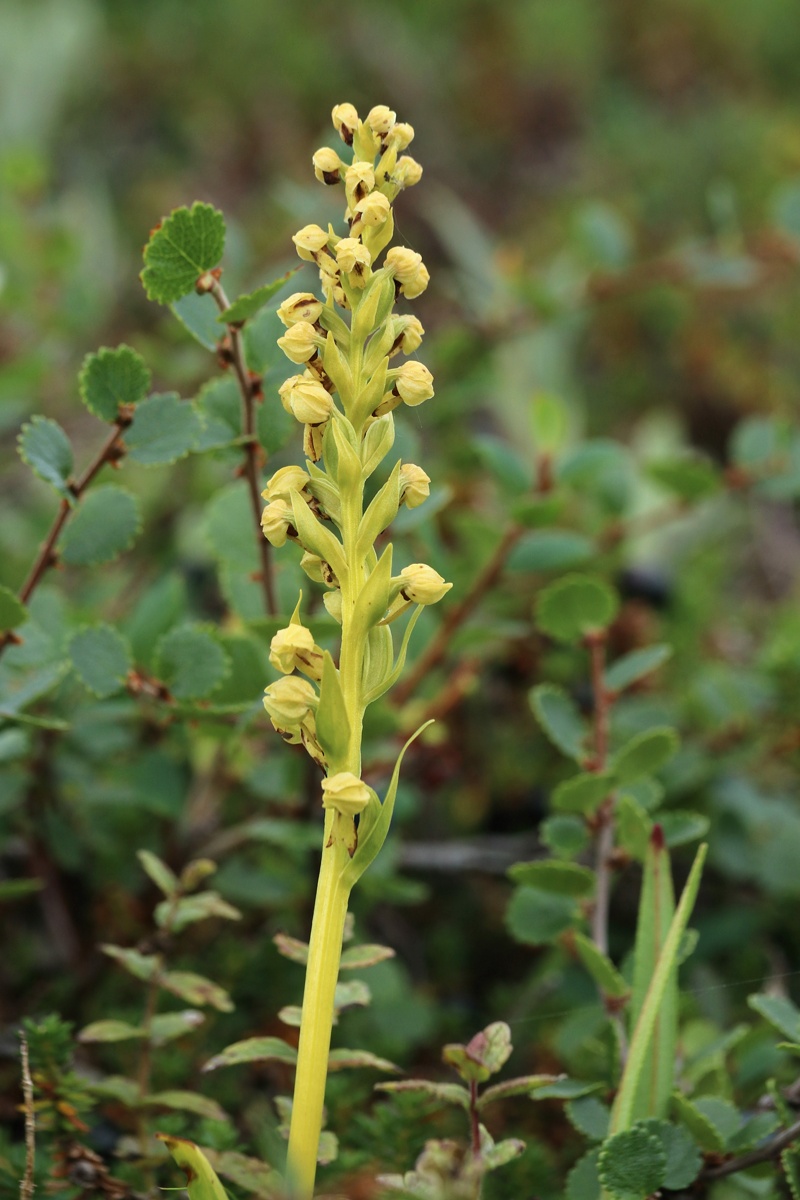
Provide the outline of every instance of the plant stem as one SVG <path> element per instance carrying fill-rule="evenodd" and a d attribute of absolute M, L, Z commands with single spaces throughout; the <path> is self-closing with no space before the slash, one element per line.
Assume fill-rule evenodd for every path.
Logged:
<path fill-rule="evenodd" d="M 35 1165 L 35 1117 L 33 1084 L 30 1072 L 28 1042 L 23 1032 L 20 1036 L 21 1070 L 22 1086 L 24 1101 L 26 1158 L 24 1176 L 20 1183 L 20 1200 L 31 1200 L 35 1189 L 34 1175 Z"/>
<path fill-rule="evenodd" d="M 259 575 L 266 610 L 269 615 L 277 615 L 278 608 L 273 579 L 269 545 L 261 530 L 261 514 L 263 506 L 260 494 L 259 477 L 260 459 L 262 455 L 255 428 L 255 396 L 260 393 L 261 378 L 251 376 L 247 367 L 240 327 L 234 324 L 227 324 L 230 339 L 232 364 L 242 400 L 242 420 L 245 460 L 243 472 L 247 484 L 256 532 L 256 537 L 261 564 Z M 221 284 L 216 279 L 209 290 L 221 313 L 230 307 L 230 302 Z"/>
<path fill-rule="evenodd" d="M 337 836 L 335 826 L 339 814 L 330 808 L 326 813 L 323 851 L 312 923 L 302 1009 L 302 1016 L 287 1163 L 287 1180 L 292 1200 L 310 1200 L 313 1192 L 322 1119 L 336 985 L 338 977 L 349 892 L 342 879 L 342 872 L 349 860 L 346 842 Z"/>
<path fill-rule="evenodd" d="M 800 1137 L 800 1119 L 762 1146 L 755 1148 L 747 1153 L 716 1166 L 705 1167 L 698 1178 L 703 1181 L 720 1179 L 776 1157 Z"/>

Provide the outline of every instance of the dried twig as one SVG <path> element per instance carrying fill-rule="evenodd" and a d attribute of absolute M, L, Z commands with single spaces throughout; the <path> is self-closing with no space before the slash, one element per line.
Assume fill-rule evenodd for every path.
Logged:
<path fill-rule="evenodd" d="M 20 1033 L 20 1044 L 22 1087 L 24 1100 L 26 1157 L 24 1175 L 20 1183 L 20 1200 L 31 1200 L 35 1187 L 34 1177 L 35 1159 L 35 1118 L 33 1084 L 30 1072 L 28 1046 L 27 1040 L 24 1033 Z"/>

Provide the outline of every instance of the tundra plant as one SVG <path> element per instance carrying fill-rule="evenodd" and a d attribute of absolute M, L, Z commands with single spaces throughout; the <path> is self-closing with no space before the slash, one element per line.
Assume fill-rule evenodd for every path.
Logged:
<path fill-rule="evenodd" d="M 366 483 L 391 451 L 394 439 L 394 410 L 403 403 L 415 407 L 434 395 L 431 371 L 415 358 L 394 365 L 397 356 L 415 354 L 424 333 L 418 317 L 394 312 L 398 299 L 412 300 L 424 291 L 430 278 L 419 254 L 405 247 L 389 247 L 394 233 L 392 203 L 401 190 L 419 181 L 422 168 L 405 153 L 414 131 L 385 106 L 374 107 L 362 122 L 352 104 L 335 106 L 332 121 L 344 144 L 346 160 L 331 148 L 321 148 L 312 157 L 318 181 L 345 187 L 347 236 L 313 225 L 303 226 L 293 237 L 300 258 L 318 266 L 322 298 L 311 292 L 294 293 L 277 310 L 287 330 L 277 343 L 302 373 L 292 375 L 279 390 L 283 405 L 303 425 L 306 465 L 283 467 L 272 476 L 264 493 L 263 531 L 275 548 L 293 539 L 305 550 L 302 566 L 311 579 L 325 586 L 325 608 L 342 625 L 339 663 L 317 646 L 297 607 L 289 623 L 272 640 L 270 659 L 282 676 L 267 688 L 264 703 L 275 729 L 290 743 L 301 743 L 323 770 L 322 805 L 325 813 L 322 857 L 310 939 L 287 1165 L 287 1181 L 298 1198 L 312 1195 L 321 1125 L 336 984 L 350 891 L 384 843 L 391 821 L 402 751 L 383 801 L 361 778 L 362 724 L 366 708 L 392 686 L 401 674 L 411 631 L 423 607 L 440 601 L 450 586 L 429 564 L 414 563 L 393 574 L 391 542 L 379 554 L 375 545 L 402 506 L 418 507 L 428 495 L 429 476 L 417 465 L 397 461 L 370 502 L 365 506 Z M 411 609 L 399 646 L 395 645 L 391 624 Z"/>

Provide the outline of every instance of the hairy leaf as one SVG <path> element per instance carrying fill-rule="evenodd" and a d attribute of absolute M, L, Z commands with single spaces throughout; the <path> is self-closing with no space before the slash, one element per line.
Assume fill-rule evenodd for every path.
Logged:
<path fill-rule="evenodd" d="M 88 409 L 103 421 L 114 422 L 119 412 L 120 405 L 138 405 L 147 395 L 151 381 L 151 373 L 141 356 L 125 344 L 115 348 L 103 347 L 99 350 L 86 356 L 79 375 L 79 387 L 81 398 Z"/>
<path fill-rule="evenodd" d="M 54 420 L 37 415 L 22 427 L 18 440 L 18 450 L 21 458 L 35 473 L 38 477 L 55 488 L 63 496 L 72 498 L 67 484 L 73 468 L 73 454 L 70 441 L 61 426 Z"/>
<path fill-rule="evenodd" d="M 164 304 L 171 304 L 193 290 L 200 276 L 218 265 L 222 257 L 225 241 L 225 224 L 222 213 L 205 203 L 195 202 L 190 209 L 183 207 L 175 210 L 154 229 L 144 251 L 145 266 L 141 276 L 148 298 Z"/>
<path fill-rule="evenodd" d="M 131 546 L 142 526 L 138 502 L 131 493 L 115 485 L 106 485 L 91 489 L 81 502 L 76 513 L 67 526 L 60 544 L 61 559 L 69 565 L 97 566 L 112 561 Z"/>
<path fill-rule="evenodd" d="M 78 631 L 69 642 L 68 652 L 74 669 L 83 684 L 96 695 L 102 698 L 110 696 L 120 691 L 125 685 L 127 676 L 132 664 L 131 651 L 128 642 L 112 625 L 98 624 Z"/>

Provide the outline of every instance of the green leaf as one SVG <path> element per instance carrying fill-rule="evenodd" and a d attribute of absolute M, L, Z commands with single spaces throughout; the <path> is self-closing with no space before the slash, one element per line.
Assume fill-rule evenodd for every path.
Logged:
<path fill-rule="evenodd" d="M 353 969 L 364 969 L 395 957 L 396 952 L 392 948 L 375 944 L 365 944 L 347 948 L 343 951 L 340 962 L 340 970 Z"/>
<path fill-rule="evenodd" d="M 584 821 L 577 816 L 567 815 L 557 815 L 548 818 L 540 825 L 539 834 L 541 840 L 556 857 L 564 859 L 572 859 L 589 845 L 589 834 Z"/>
<path fill-rule="evenodd" d="M 234 1007 L 227 992 L 223 988 L 204 977 L 193 972 L 179 971 L 168 971 L 159 978 L 161 986 L 190 1004 L 209 1006 L 223 1012 L 231 1012 Z"/>
<path fill-rule="evenodd" d="M 151 1038 L 154 1045 L 161 1046 L 192 1031 L 206 1021 L 204 1016 L 198 1009 L 188 1009 L 178 1012 L 174 1012 L 156 1015 L 151 1022 Z"/>
<path fill-rule="evenodd" d="M 581 1132 L 592 1141 L 601 1141 L 607 1136 L 610 1118 L 610 1109 L 594 1095 L 590 1095 L 569 1101 L 565 1106 L 565 1114 L 576 1129 Z"/>
<path fill-rule="evenodd" d="M 197 1145 L 185 1139 L 163 1134 L 155 1134 L 164 1143 L 177 1164 L 186 1174 L 186 1187 L 190 1200 L 228 1200 L 227 1194 L 210 1163 Z"/>
<path fill-rule="evenodd" d="M 274 1037 L 253 1037 L 232 1044 L 206 1062 L 201 1070 L 208 1072 L 219 1068 L 247 1063 L 276 1061 L 293 1066 L 297 1060 L 297 1050 L 281 1039 Z"/>
<path fill-rule="evenodd" d="M 400 1068 L 390 1061 L 365 1050 L 353 1050 L 341 1048 L 329 1051 L 328 1070 L 332 1072 L 345 1069 L 373 1069 L 385 1072 L 399 1072 Z"/>
<path fill-rule="evenodd" d="M 242 570 L 253 571 L 258 567 L 257 549 L 253 519 L 247 487 L 243 480 L 218 491 L 206 506 L 203 530 L 211 552 L 221 563 L 230 563 Z"/>
<path fill-rule="evenodd" d="M 573 898 L 529 887 L 519 887 L 514 891 L 506 913 L 506 925 L 512 937 L 523 944 L 539 945 L 553 942 L 565 931 L 575 925 L 580 918 L 580 910 Z"/>
<path fill-rule="evenodd" d="M 566 1200 L 601 1200 L 602 1191 L 598 1171 L 599 1148 L 595 1148 L 582 1157 L 568 1175 L 566 1185 Z"/>
<path fill-rule="evenodd" d="M 194 289 L 199 277 L 219 264 L 223 254 L 225 241 L 225 224 L 222 213 L 205 203 L 195 202 L 190 209 L 183 207 L 175 210 L 153 230 L 144 251 L 145 267 L 140 276 L 149 299 L 165 304 L 173 303 Z"/>
<path fill-rule="evenodd" d="M 221 333 L 217 320 L 219 310 L 213 297 L 209 294 L 199 294 L 192 290 L 170 305 L 172 313 L 194 339 L 208 350 L 215 352 L 221 337 Z"/>
<path fill-rule="evenodd" d="M 160 639 L 157 650 L 157 661 L 159 673 L 175 699 L 182 701 L 202 698 L 209 695 L 225 677 L 230 669 L 229 659 L 214 636 L 211 628 L 198 624 L 186 624 L 171 630 Z"/>
<path fill-rule="evenodd" d="M 617 841 L 621 848 L 639 861 L 644 861 L 653 827 L 653 822 L 631 793 L 625 792 L 618 797 L 614 812 Z"/>
<path fill-rule="evenodd" d="M 697 1176 L 702 1166 L 702 1159 L 695 1140 L 682 1127 L 663 1120 L 651 1119 L 641 1123 L 641 1127 L 659 1139 L 666 1158 L 666 1165 L 663 1186 L 670 1190 L 681 1190 L 690 1186 Z"/>
<path fill-rule="evenodd" d="M 217 318 L 218 322 L 230 324 L 241 324 L 255 315 L 274 296 L 283 288 L 286 282 L 301 268 L 297 267 L 287 272 L 278 279 L 257 289 L 251 293 L 240 296 L 225 310 Z"/>
<path fill-rule="evenodd" d="M 259 442 L 269 457 L 273 456 L 283 449 L 293 436 L 297 428 L 296 420 L 291 413 L 287 413 L 281 405 L 267 402 L 258 407 L 256 415 L 256 431 Z"/>
<path fill-rule="evenodd" d="M 719 1153 L 723 1151 L 725 1146 L 725 1140 L 712 1121 L 690 1100 L 681 1093 L 676 1091 L 672 1096 L 672 1105 L 679 1119 L 687 1128 L 702 1150 L 714 1153 Z"/>
<path fill-rule="evenodd" d="M 18 451 L 22 459 L 42 480 L 55 488 L 58 493 L 71 499 L 72 495 L 68 485 L 74 462 L 71 444 L 65 432 L 55 420 L 36 415 L 22 427 L 18 440 Z"/>
<path fill-rule="evenodd" d="M 255 1193 L 260 1197 L 270 1197 L 280 1194 L 283 1182 L 280 1174 L 264 1162 L 235 1151 L 227 1151 L 219 1152 L 205 1147 L 204 1152 L 216 1172 L 247 1192 Z"/>
<path fill-rule="evenodd" d="M 78 631 L 69 642 L 68 651 L 74 669 L 83 684 L 97 696 L 103 698 L 113 695 L 123 689 L 132 664 L 130 647 L 127 641 L 112 625 L 98 624 Z"/>
<path fill-rule="evenodd" d="M 699 813 L 676 809 L 659 814 L 659 820 L 662 826 L 666 843 L 670 849 L 689 843 L 705 836 L 710 826 L 709 818 Z"/>
<path fill-rule="evenodd" d="M 579 762 L 583 759 L 585 754 L 584 743 L 587 733 L 587 728 L 574 703 L 563 689 L 550 684 L 542 684 L 534 688 L 530 694 L 531 707 L 544 732 L 551 742 L 567 756 Z"/>
<path fill-rule="evenodd" d="M 196 398 L 195 405 L 201 421 L 201 426 L 195 449 L 199 452 L 222 448 L 231 444 L 242 434 L 242 403 L 238 388 L 234 379 L 227 375 L 221 378 L 212 380 L 203 387 Z"/>
<path fill-rule="evenodd" d="M 541 455 L 551 455 L 561 449 L 566 440 L 568 425 L 568 413 L 566 405 L 561 397 L 542 392 L 533 395 L 530 411 L 532 431 L 537 453 Z"/>
<path fill-rule="evenodd" d="M 666 1170 L 666 1157 L 660 1139 L 639 1125 L 616 1134 L 606 1141 L 601 1148 L 598 1164 L 598 1170 L 602 1186 L 621 1200 L 644 1200 L 661 1187 L 664 1181 Z"/>
<path fill-rule="evenodd" d="M 717 1096 L 704 1096 L 693 1099 L 693 1105 L 716 1129 L 726 1148 L 733 1137 L 740 1131 L 742 1124 L 742 1118 L 740 1112 L 730 1103 Z"/>
<path fill-rule="evenodd" d="M 316 717 L 316 730 L 318 739 L 329 763 L 334 765 L 344 761 L 349 743 L 350 735 L 350 726 L 343 695 L 339 673 L 334 664 L 330 653 L 326 650 L 323 654 L 322 674 L 320 684 L 320 697 Z"/>
<path fill-rule="evenodd" d="M 112 561 L 131 546 L 141 528 L 141 521 L 138 503 L 134 496 L 124 489 L 115 485 L 107 485 L 91 489 L 82 500 L 75 514 L 67 526 L 60 544 L 61 560 L 70 565 L 100 565 Z"/>
<path fill-rule="evenodd" d="M 477 1034 L 466 1044 L 451 1044 L 444 1047 L 442 1054 L 443 1061 L 454 1068 L 464 1080 L 482 1082 L 499 1071 L 511 1055 L 512 1048 L 510 1029 L 506 1022 L 495 1022 Z"/>
<path fill-rule="evenodd" d="M 644 776 L 657 772 L 677 752 L 679 745 L 679 738 L 675 729 L 666 726 L 648 730 L 632 738 L 614 757 L 611 768 L 612 773 L 618 784 L 625 785 L 635 782 Z"/>
<path fill-rule="evenodd" d="M 517 863 L 510 867 L 507 873 L 516 884 L 529 886 L 560 895 L 577 897 L 587 895 L 594 891 L 596 880 L 595 874 L 591 869 L 572 863 L 550 860 L 539 860 L 528 863 Z"/>
<path fill-rule="evenodd" d="M 168 899 L 176 895 L 180 886 L 178 878 L 174 873 L 163 861 L 150 851 L 144 849 L 137 851 L 137 856 L 144 871 Z"/>
<path fill-rule="evenodd" d="M 0 633 L 4 633 L 12 630 L 25 623 L 29 618 L 28 610 L 11 589 L 5 586 L 0 586 Z"/>
<path fill-rule="evenodd" d="M 580 932 L 574 932 L 573 939 L 575 949 L 583 964 L 589 972 L 604 995 L 619 999 L 626 996 L 630 990 L 627 983 L 608 957 L 588 938 Z"/>
<path fill-rule="evenodd" d="M 781 1119 L 776 1113 L 766 1112 L 760 1112 L 745 1121 L 743 1125 L 728 1138 L 726 1147 L 729 1151 L 740 1152 L 754 1148 L 762 1143 L 765 1139 L 778 1130 L 781 1124 Z"/>
<path fill-rule="evenodd" d="M 551 796 L 552 807 L 559 812 L 575 813 L 587 816 L 593 813 L 609 795 L 613 789 L 613 779 L 606 773 L 586 772 L 576 775 L 558 785 Z"/>
<path fill-rule="evenodd" d="M 209 1120 L 226 1122 L 230 1119 L 226 1113 L 216 1101 L 189 1091 L 177 1090 L 168 1090 L 148 1095 L 145 1100 L 146 1105 L 152 1107 L 163 1107 L 173 1110 L 189 1112 Z"/>
<path fill-rule="evenodd" d="M 605 672 L 604 681 L 607 690 L 614 693 L 619 693 L 646 675 L 657 669 L 672 656 L 672 648 L 665 644 L 659 644 L 633 651 L 616 660 Z"/>
<path fill-rule="evenodd" d="M 496 1170 L 523 1154 L 526 1148 L 526 1143 L 520 1139 L 514 1138 L 507 1138 L 498 1143 L 493 1143 L 486 1130 L 481 1128 L 481 1162 L 485 1171 L 491 1172 Z"/>
<path fill-rule="evenodd" d="M 513 1096 L 527 1096 L 531 1098 L 536 1098 L 536 1093 L 541 1089 L 558 1081 L 556 1076 L 542 1074 L 521 1077 L 505 1080 L 482 1090 L 477 1101 L 477 1108 L 481 1111 L 491 1103 Z"/>
<path fill-rule="evenodd" d="M 721 475 L 711 462 L 698 456 L 687 456 L 655 462 L 648 465 L 647 473 L 651 478 L 684 501 L 695 503 L 719 491 L 721 486 Z"/>
<path fill-rule="evenodd" d="M 508 572 L 537 572 L 568 569 L 589 560 L 595 553 L 594 543 L 584 535 L 569 530 L 541 529 L 524 534 L 508 556 L 507 567 Z"/>
<path fill-rule="evenodd" d="M 182 401 L 176 393 L 155 394 L 138 405 L 132 424 L 124 435 L 130 461 L 145 466 L 154 466 L 171 464 L 184 457 L 196 447 L 202 428 L 201 419 L 191 401 Z"/>
<path fill-rule="evenodd" d="M 619 605 L 618 598 L 613 588 L 597 577 L 574 574 L 560 579 L 546 588 L 539 594 L 535 609 L 535 619 L 540 630 L 551 638 L 569 643 L 578 643 L 588 635 L 606 629 L 616 615 Z"/>
<path fill-rule="evenodd" d="M 157 955 L 144 955 L 132 949 L 127 949 L 109 944 L 101 944 L 100 948 L 102 952 L 113 958 L 126 970 L 140 980 L 148 982 L 159 974 L 161 967 L 161 958 Z"/>
<path fill-rule="evenodd" d="M 789 1147 L 782 1152 L 780 1158 L 786 1182 L 793 1200 L 800 1200 L 800 1155 L 795 1147 Z"/>
<path fill-rule="evenodd" d="M 145 1029 L 120 1020 L 108 1019 L 94 1022 L 82 1029 L 78 1035 L 78 1040 L 83 1043 L 109 1043 L 143 1038 L 147 1036 Z"/>
<path fill-rule="evenodd" d="M 552 1084 L 546 1085 L 531 1093 L 531 1099 L 563 1099 L 567 1100 L 596 1092 L 601 1089 L 602 1085 L 598 1083 L 589 1083 L 584 1081 L 574 1080 L 563 1077 Z"/>
<path fill-rule="evenodd" d="M 102 420 L 112 422 L 116 420 L 121 405 L 136 405 L 146 397 L 151 384 L 151 373 L 141 356 L 127 345 L 121 345 L 116 348 L 103 347 L 99 350 L 86 356 L 79 375 L 79 389 L 82 400 L 88 409 Z"/>
<path fill-rule="evenodd" d="M 422 1079 L 411 1079 L 407 1080 L 384 1082 L 375 1085 L 375 1090 L 390 1093 L 410 1093 L 424 1095 L 447 1104 L 453 1104 L 468 1111 L 470 1103 L 469 1091 L 464 1087 L 458 1084 L 439 1083 Z"/>
<path fill-rule="evenodd" d="M 800 1041 L 800 1009 L 787 997 L 758 994 L 753 994 L 748 997 L 747 1002 L 750 1008 L 762 1016 L 789 1040 L 795 1042 Z"/>

